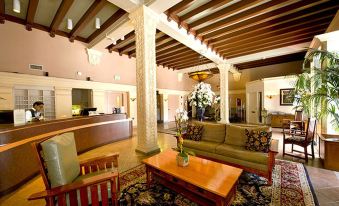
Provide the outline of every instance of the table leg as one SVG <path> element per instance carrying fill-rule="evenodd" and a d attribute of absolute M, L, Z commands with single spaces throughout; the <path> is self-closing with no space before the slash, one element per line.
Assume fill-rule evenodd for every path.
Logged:
<path fill-rule="evenodd" d="M 147 184 L 147 188 L 150 188 L 151 178 L 151 173 L 149 168 L 146 164 L 146 176 Z"/>

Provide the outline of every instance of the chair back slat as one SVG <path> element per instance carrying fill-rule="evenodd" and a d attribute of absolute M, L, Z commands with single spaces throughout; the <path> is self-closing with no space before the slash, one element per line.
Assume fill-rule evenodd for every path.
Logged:
<path fill-rule="evenodd" d="M 64 193 L 62 194 L 61 194 L 57 196 L 58 200 L 58 206 L 66 206 L 67 205 L 66 202 L 66 194 Z"/>
<path fill-rule="evenodd" d="M 92 204 L 90 205 L 95 206 L 99 206 L 98 190 L 98 185 L 94 185 L 90 187 L 91 194 L 91 198 Z"/>
<path fill-rule="evenodd" d="M 100 184 L 101 197 L 101 201 L 102 205 L 108 205 L 108 192 L 107 183 L 104 183 Z"/>
<path fill-rule="evenodd" d="M 295 121 L 303 121 L 303 112 L 301 111 L 296 111 L 295 114 Z"/>
<path fill-rule="evenodd" d="M 78 206 L 77 196 L 77 192 L 78 191 L 75 190 L 71 191 L 67 194 L 69 194 L 70 205 L 73 206 Z"/>
<path fill-rule="evenodd" d="M 80 195 L 81 205 L 88 205 L 88 198 L 87 187 L 82 187 L 80 190 Z"/>
<path fill-rule="evenodd" d="M 310 142 L 314 140 L 314 138 L 316 130 L 316 119 L 314 118 L 310 118 L 309 117 L 308 122 L 306 133 L 306 138 L 305 138 L 307 142 Z"/>

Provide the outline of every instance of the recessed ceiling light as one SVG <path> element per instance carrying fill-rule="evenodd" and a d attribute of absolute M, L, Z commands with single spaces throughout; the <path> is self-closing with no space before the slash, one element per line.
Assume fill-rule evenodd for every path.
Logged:
<path fill-rule="evenodd" d="M 100 18 L 97 17 L 95 20 L 95 27 L 96 29 L 100 29 L 101 23 L 100 22 Z"/>
<path fill-rule="evenodd" d="M 67 28 L 68 30 L 72 30 L 73 28 L 73 24 L 72 19 L 68 18 L 67 21 Z"/>
<path fill-rule="evenodd" d="M 13 11 L 17 13 L 20 13 L 21 8 L 20 7 L 20 0 L 13 0 Z"/>

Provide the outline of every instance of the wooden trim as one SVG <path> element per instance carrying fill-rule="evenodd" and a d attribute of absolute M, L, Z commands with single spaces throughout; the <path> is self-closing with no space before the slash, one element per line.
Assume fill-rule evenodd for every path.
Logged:
<path fill-rule="evenodd" d="M 37 7 L 39 2 L 39 0 L 29 0 L 29 2 L 26 18 L 26 29 L 29 31 L 33 30 L 32 29 L 32 25 L 34 22 L 34 18 L 36 14 Z"/>
<path fill-rule="evenodd" d="M 106 0 L 95 0 L 88 10 L 86 12 L 77 23 L 73 29 L 70 33 L 69 38 L 71 42 L 74 42 L 75 37 L 82 31 L 89 22 L 90 20 L 94 18 L 97 13 L 108 3 Z"/>
<path fill-rule="evenodd" d="M 206 58 L 202 58 L 202 60 L 199 56 L 195 58 L 189 58 L 178 60 L 177 58 L 176 61 L 172 62 L 163 62 L 161 63 L 165 65 L 169 65 L 176 66 L 177 67 L 181 65 L 186 64 L 201 62 L 210 61 L 210 60 Z"/>
<path fill-rule="evenodd" d="M 134 31 L 133 31 L 129 33 L 125 36 L 125 40 L 120 40 L 122 39 L 117 40 L 116 45 L 113 45 L 113 43 L 108 46 L 107 49 L 111 52 L 116 50 L 116 52 L 118 48 L 121 48 L 126 45 L 132 41 L 135 41 L 135 35 Z"/>
<path fill-rule="evenodd" d="M 49 28 L 50 36 L 53 37 L 54 37 L 57 30 L 65 16 L 68 11 L 72 5 L 74 1 L 75 0 L 62 0 L 62 1 L 57 11 Z"/>
<path fill-rule="evenodd" d="M 175 61 L 177 59 L 188 57 L 195 57 L 195 56 L 199 57 L 201 55 L 199 54 L 194 52 L 190 52 L 190 53 L 178 55 L 168 56 L 160 57 L 156 59 L 157 61 L 161 62 L 165 61 L 163 62 L 170 61 Z"/>
<path fill-rule="evenodd" d="M 180 44 L 182 44 L 176 40 L 173 39 L 169 41 L 160 45 L 157 45 L 156 47 L 156 51 L 160 52 L 161 51 L 169 49 Z"/>
<path fill-rule="evenodd" d="M 86 40 L 87 44 L 88 43 L 90 42 L 97 37 L 108 28 L 119 19 L 124 15 L 127 13 L 122 9 L 118 9 L 112 16 L 101 25 L 100 29 L 98 29 L 89 36 Z M 135 32 L 131 33 L 134 34 L 134 33 Z M 128 36 L 124 37 L 127 38 L 127 37 Z"/>
<path fill-rule="evenodd" d="M 197 60 L 200 56 L 199 54 L 195 53 L 191 53 L 187 55 L 183 55 L 176 58 L 170 58 L 166 60 L 163 60 L 157 59 L 157 61 L 165 64 L 180 62 L 184 60 L 194 59 L 197 58 Z"/>
<path fill-rule="evenodd" d="M 172 54 L 176 54 L 181 52 L 188 51 L 193 52 L 193 50 L 189 49 L 189 48 L 182 44 L 178 45 L 173 47 L 169 50 L 162 51 L 158 52 L 156 52 L 156 56 L 158 57 L 170 55 Z"/>

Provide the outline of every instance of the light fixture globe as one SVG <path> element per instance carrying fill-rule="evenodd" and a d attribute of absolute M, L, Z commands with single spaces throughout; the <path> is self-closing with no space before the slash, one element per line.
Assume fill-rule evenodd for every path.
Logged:
<path fill-rule="evenodd" d="M 210 71 L 199 71 L 195 72 L 192 72 L 188 74 L 190 78 L 199 82 L 201 82 L 212 77 L 213 75 L 214 74 Z"/>

